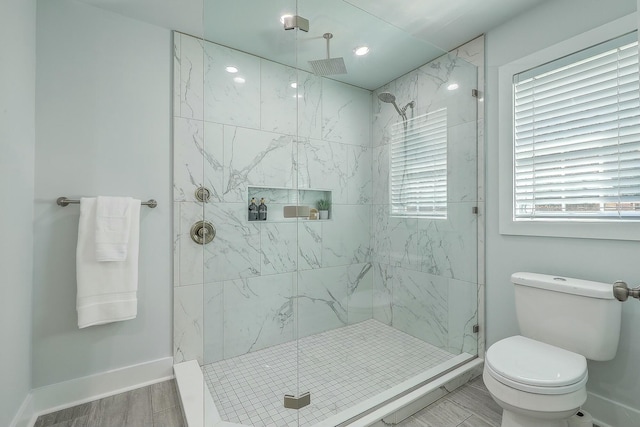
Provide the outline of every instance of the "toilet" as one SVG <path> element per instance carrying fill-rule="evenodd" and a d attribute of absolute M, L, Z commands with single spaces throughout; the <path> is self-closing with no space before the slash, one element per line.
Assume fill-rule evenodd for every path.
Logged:
<path fill-rule="evenodd" d="M 613 359 L 617 351 L 621 322 L 621 304 L 613 297 L 613 285 L 577 279 L 522 272 L 511 275 L 511 280 L 515 287 L 515 306 L 521 335 L 509 337 L 493 344 L 486 352 L 483 380 L 492 397 L 503 409 L 502 427 L 570 427 L 569 420 L 587 399 L 586 386 L 588 375 L 586 359 L 604 361 Z"/>

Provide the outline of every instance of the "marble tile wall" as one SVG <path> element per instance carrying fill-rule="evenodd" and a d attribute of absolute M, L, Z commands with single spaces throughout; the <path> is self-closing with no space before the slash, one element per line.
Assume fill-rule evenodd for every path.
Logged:
<path fill-rule="evenodd" d="M 201 363 L 208 363 L 372 318 L 373 275 L 370 244 L 372 187 L 371 112 L 371 92 L 327 79 L 175 32 L 174 166 L 175 258 L 174 303 L 174 351 L 176 362 L 195 358 Z M 247 200 L 249 187 L 317 189 L 331 191 L 332 205 L 330 221 L 285 221 L 247 222 Z M 203 247 L 192 242 L 189 233 L 192 224 L 204 218 L 214 224 L 217 234 L 213 242 Z M 199 203 L 194 191 L 203 184 L 211 191 L 211 203 Z M 233 75 L 224 70 L 230 64 L 239 71 Z M 242 76 L 242 84 L 233 80 Z M 265 191 L 268 207 L 270 194 Z"/>
<path fill-rule="evenodd" d="M 472 42 L 421 67 L 391 82 L 375 91 L 372 100 L 372 148 L 373 152 L 372 233 L 371 245 L 374 276 L 374 299 L 373 314 L 374 318 L 455 354 L 462 352 L 476 353 L 478 346 L 473 327 L 478 321 L 478 260 L 480 255 L 478 242 L 479 216 L 471 210 L 480 204 L 478 159 L 482 146 L 478 131 L 478 100 L 472 96 L 471 89 L 479 89 L 478 68 L 484 66 L 477 60 L 484 56 L 483 43 Z M 414 100 L 416 107 L 407 111 L 409 117 L 415 117 L 442 108 L 447 108 L 448 141 L 447 154 L 448 167 L 447 181 L 448 213 L 446 219 L 394 217 L 390 215 L 388 179 L 389 169 L 389 148 L 393 126 L 402 120 L 393 107 L 378 100 L 377 95 L 387 91 L 393 93 L 401 107 Z M 448 89 L 453 82 L 459 87 L 454 90 Z"/>
<path fill-rule="evenodd" d="M 373 318 L 454 353 L 477 351 L 477 336 L 471 330 L 478 320 L 478 259 L 483 254 L 476 235 L 483 225 L 471 208 L 483 204 L 478 178 L 482 147 L 478 142 L 478 111 L 469 89 L 478 88 L 479 78 L 476 60 L 483 58 L 483 44 L 474 41 L 382 87 L 372 93 L 175 32 L 174 113 L 174 351 L 176 362 L 193 359 L 206 364 L 305 336 Z M 388 205 L 388 188 L 390 127 L 400 120 L 393 107 L 376 100 L 380 91 L 394 92 L 401 106 L 414 99 L 413 116 L 444 107 L 448 110 L 449 139 L 448 216 L 446 220 L 391 217 Z M 330 221 L 250 222 L 246 220 L 247 186 L 330 190 L 333 202 Z M 193 243 L 188 233 L 193 223 L 203 218 L 213 223 L 218 231 L 213 243 L 203 247 Z M 203 205 L 194 198 L 195 189 L 203 184 L 212 191 L 211 202 Z M 240 70 L 234 76 L 223 69 L 231 64 Z M 460 84 L 457 91 L 446 90 L 451 81 Z M 240 84 L 232 80 L 239 75 L 245 80 Z"/>

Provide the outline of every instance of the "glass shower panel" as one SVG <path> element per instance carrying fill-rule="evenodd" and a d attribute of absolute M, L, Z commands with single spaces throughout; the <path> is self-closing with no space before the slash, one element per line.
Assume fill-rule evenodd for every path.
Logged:
<path fill-rule="evenodd" d="M 212 196 L 204 206 L 204 218 L 216 227 L 216 238 L 204 248 L 203 335 L 203 372 L 214 402 L 223 420 L 246 425 L 297 425 L 297 411 L 283 408 L 285 394 L 297 396 L 297 366 L 295 308 L 297 292 L 297 219 L 284 216 L 284 207 L 297 204 L 295 163 L 298 131 L 297 88 L 298 77 L 295 67 L 297 29 L 285 31 L 282 17 L 296 14 L 296 1 L 256 2 L 207 1 L 205 6 L 204 79 L 204 151 L 206 175 Z M 241 16 L 249 13 L 253 19 L 244 21 Z M 272 52 L 268 60 L 259 53 Z"/>

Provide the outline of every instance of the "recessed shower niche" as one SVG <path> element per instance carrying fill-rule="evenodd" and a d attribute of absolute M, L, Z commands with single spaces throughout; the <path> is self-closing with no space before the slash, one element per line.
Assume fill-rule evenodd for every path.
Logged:
<path fill-rule="evenodd" d="M 253 199 L 258 206 L 263 198 L 267 207 L 267 222 L 289 222 L 299 220 L 318 220 L 318 202 L 322 200 L 328 202 L 330 207 L 332 200 L 332 192 L 331 190 L 260 187 L 248 186 L 247 205 L 249 205 Z"/>

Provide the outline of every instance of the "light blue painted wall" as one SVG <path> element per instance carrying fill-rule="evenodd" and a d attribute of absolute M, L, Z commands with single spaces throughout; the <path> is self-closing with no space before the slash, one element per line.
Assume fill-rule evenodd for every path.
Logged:
<path fill-rule="evenodd" d="M 487 345 L 518 332 L 513 303 L 513 290 L 510 281 L 510 274 L 517 271 L 530 271 L 575 277 L 607 282 L 623 279 L 637 285 L 640 281 L 640 242 L 604 240 L 510 236 L 498 234 L 498 132 L 500 119 L 498 115 L 498 67 L 517 59 L 633 12 L 636 10 L 636 0 L 618 0 L 611 2 L 592 0 L 557 0 L 545 3 L 489 32 L 486 39 L 487 59 L 487 94 L 486 98 L 487 130 L 486 140 L 487 148 L 487 239 L 486 244 L 487 268 L 486 279 Z M 640 372 L 637 368 L 637 362 L 640 358 L 640 334 L 632 328 L 640 325 L 640 304 L 637 300 L 624 303 L 622 335 L 617 357 L 612 362 L 590 362 L 588 390 L 633 408 L 640 409 Z"/>
<path fill-rule="evenodd" d="M 33 388 L 171 356 L 171 113 L 171 31 L 69 0 L 45 1 L 37 3 L 37 87 L 35 181 L 35 233 L 33 319 Z M 78 330 L 75 303 L 76 290 L 75 261 L 79 206 L 58 207 L 54 200 L 61 195 L 69 197 L 104 195 L 130 195 L 140 199 L 155 198 L 159 203 L 156 209 L 142 208 L 139 269 L 138 316 L 133 320 Z"/>
<path fill-rule="evenodd" d="M 0 425 L 5 426 L 9 425 L 29 392 L 31 380 L 31 315 L 33 236 L 32 223 L 33 219 L 35 118 L 35 50 L 36 5 L 35 0 L 9 0 L 0 2 L 0 38 L 3 42 L 0 51 L 1 60 L 0 73 L 0 176 L 0 288 L 0 362 Z"/>

